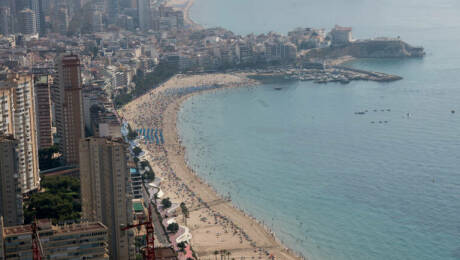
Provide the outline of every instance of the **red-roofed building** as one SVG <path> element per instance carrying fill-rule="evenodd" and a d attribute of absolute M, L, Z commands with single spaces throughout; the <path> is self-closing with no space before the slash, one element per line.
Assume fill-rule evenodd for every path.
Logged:
<path fill-rule="evenodd" d="M 173 248 L 169 247 L 161 247 L 159 248 L 155 248 L 155 258 L 158 260 L 177 260 L 178 258 L 176 253 Z"/>

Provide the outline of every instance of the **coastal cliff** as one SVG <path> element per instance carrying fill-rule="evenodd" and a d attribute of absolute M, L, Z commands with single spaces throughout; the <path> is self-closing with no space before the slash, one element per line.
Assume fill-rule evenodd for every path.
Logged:
<path fill-rule="evenodd" d="M 395 58 L 418 57 L 423 57 L 425 54 L 423 47 L 414 47 L 405 42 L 398 39 L 393 40 L 385 39 L 370 40 L 356 41 L 348 44 L 318 49 L 312 49 L 302 54 L 301 55 L 301 60 L 306 61 L 321 61 L 348 56 L 355 58 Z"/>

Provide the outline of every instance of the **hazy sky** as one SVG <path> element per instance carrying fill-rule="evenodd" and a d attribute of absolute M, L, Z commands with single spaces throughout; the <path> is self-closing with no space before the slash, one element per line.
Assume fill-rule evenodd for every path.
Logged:
<path fill-rule="evenodd" d="M 324 27 L 329 28 L 336 24 L 346 25 L 355 27 L 390 28 L 398 27 L 425 29 L 440 27 L 455 27 L 460 26 L 460 1 L 456 0 L 230 0 L 197 0 L 192 10 L 192 17 L 199 22 L 209 26 L 219 25 L 237 30 L 241 33 L 273 31 L 284 32 L 296 26 Z"/>

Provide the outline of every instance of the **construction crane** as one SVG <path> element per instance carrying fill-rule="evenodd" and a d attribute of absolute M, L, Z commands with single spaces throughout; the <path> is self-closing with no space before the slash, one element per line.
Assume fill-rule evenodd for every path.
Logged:
<path fill-rule="evenodd" d="M 144 249 L 143 254 L 143 259 L 146 260 L 155 260 L 154 241 L 154 228 L 152 222 L 152 213 L 151 204 L 149 205 L 147 221 L 136 224 L 129 225 L 120 229 L 123 231 L 136 227 L 145 226 L 146 228 L 146 233 L 147 247 Z"/>
<path fill-rule="evenodd" d="M 42 260 L 43 253 L 43 249 L 41 245 L 40 239 L 38 233 L 37 221 L 36 220 L 31 224 L 32 232 L 32 242 L 33 256 L 33 260 Z"/>

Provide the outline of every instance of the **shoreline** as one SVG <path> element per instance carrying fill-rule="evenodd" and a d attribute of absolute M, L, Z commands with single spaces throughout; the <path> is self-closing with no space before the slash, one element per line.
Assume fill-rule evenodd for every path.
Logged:
<path fill-rule="evenodd" d="M 160 86 L 137 98 L 123 107 L 121 111 L 130 106 L 139 108 L 147 106 L 156 110 L 159 102 L 160 106 L 153 118 L 145 115 L 155 110 L 140 112 L 136 111 L 130 116 L 123 112 L 119 113 L 128 120 L 133 128 L 158 128 L 163 130 L 165 145 L 161 147 L 151 144 L 139 144 L 143 150 L 149 153 L 148 160 L 155 172 L 156 176 L 161 178 L 160 189 L 164 194 L 163 198 L 170 198 L 174 206 L 184 202 L 190 211 L 190 219 L 183 219 L 180 212 L 175 212 L 171 219 L 187 229 L 187 234 L 191 236 L 191 246 L 199 258 L 206 259 L 217 257 L 216 252 L 223 250 L 231 252 L 233 258 L 299 260 L 308 258 L 291 249 L 280 240 L 273 231 L 260 220 L 248 214 L 230 201 L 226 201 L 213 186 L 206 182 L 205 178 L 200 177 L 188 164 L 186 156 L 186 148 L 182 145 L 177 126 L 178 114 L 184 102 L 195 95 L 228 88 L 243 87 L 252 87 L 262 82 L 247 77 L 259 74 L 256 72 L 241 71 L 237 72 L 194 75 L 177 75 Z M 196 0 L 168 0 L 167 5 L 184 12 L 184 21 L 191 30 L 200 30 L 205 28 L 192 20 L 190 16 L 190 10 Z M 325 61 L 330 66 L 337 66 L 355 59 L 349 55 Z M 208 89 L 196 89 L 197 86 L 215 86 Z M 164 99 L 172 99 L 165 103 Z"/>
<path fill-rule="evenodd" d="M 185 24 L 189 25 L 191 30 L 200 30 L 204 29 L 204 27 L 193 20 L 190 15 L 190 10 L 195 3 L 195 0 L 168 0 L 166 4 L 174 8 L 179 9 L 183 11 L 184 19 Z"/>
<path fill-rule="evenodd" d="M 165 197 L 170 197 L 173 203 L 185 202 L 189 209 L 202 207 L 203 208 L 191 212 L 187 226 L 183 221 L 180 213 L 175 214 L 179 224 L 184 225 L 190 228 L 192 236 L 191 244 L 197 254 L 201 258 L 214 256 L 214 251 L 223 249 L 232 252 L 232 257 L 256 257 L 273 255 L 277 259 L 291 260 L 304 258 L 298 255 L 281 242 L 272 231 L 259 220 L 247 214 L 229 201 L 225 200 L 215 189 L 199 176 L 188 166 L 186 158 L 186 149 L 181 142 L 177 127 L 178 114 L 184 102 L 195 95 L 211 91 L 217 91 L 223 89 L 241 87 L 252 87 L 260 83 L 247 78 L 247 74 L 239 73 L 230 75 L 240 77 L 240 81 L 221 84 L 216 88 L 193 91 L 182 96 L 173 98 L 166 106 L 161 113 L 162 119 L 156 122 L 163 128 L 165 143 L 164 149 L 144 144 L 140 145 L 142 149 L 148 151 L 154 159 L 149 160 L 153 168 L 157 169 L 156 175 L 162 178 L 161 190 L 165 193 Z M 161 92 L 168 91 L 163 85 L 148 93 L 145 97 L 137 99 L 126 106 L 137 106 L 143 102 L 155 102 L 150 98 L 154 92 L 156 99 L 162 98 Z M 181 78 L 185 81 L 189 78 L 211 77 L 211 81 L 217 82 L 226 74 L 212 74 L 199 76 L 177 76 L 172 79 L 173 83 L 180 85 Z M 141 127 L 133 119 L 134 114 L 130 115 L 125 110 L 121 113 L 133 127 Z M 212 221 L 202 221 L 203 218 L 215 220 L 213 226 Z M 203 202 L 209 203 L 209 207 L 203 206 Z M 214 201 L 221 201 L 213 206 Z M 160 161 L 154 158 L 163 158 Z"/>
<path fill-rule="evenodd" d="M 150 154 L 148 159 L 157 176 L 161 178 L 160 189 L 164 194 L 163 198 L 170 198 L 176 207 L 181 203 L 185 203 L 190 212 L 190 219 L 183 218 L 181 213 L 177 211 L 168 220 L 173 219 L 181 226 L 187 228 L 187 234 L 191 236 L 191 245 L 199 259 L 217 259 L 217 251 L 224 250 L 232 253 L 233 258 L 298 260 L 307 258 L 291 249 L 282 242 L 271 229 L 260 220 L 248 214 L 231 201 L 227 201 L 204 177 L 200 177 L 189 164 L 186 157 L 186 148 L 182 143 L 177 124 L 179 113 L 184 103 L 190 98 L 196 95 L 228 88 L 245 87 L 251 87 L 261 83 L 260 80 L 249 79 L 248 76 L 255 73 L 242 71 L 234 73 L 227 73 L 205 74 L 200 76 L 212 78 L 216 83 L 208 83 L 208 86 L 216 86 L 215 88 L 194 90 L 185 94 L 176 96 L 161 110 L 155 121 L 144 120 L 133 122 L 133 117 L 125 117 L 125 113 L 120 112 L 134 128 L 145 127 L 153 127 L 163 129 L 165 144 L 162 148 L 151 144 L 139 144 L 141 148 Z M 183 75 L 179 74 L 153 90 L 125 105 L 122 110 L 131 105 L 153 103 L 167 97 L 162 91 L 168 91 L 168 87 L 163 87 L 171 81 L 199 77 L 198 75 Z M 196 0 L 166 0 L 167 5 L 183 11 L 186 27 L 192 31 L 205 29 L 190 17 L 190 11 Z M 318 61 L 330 67 L 338 67 L 359 58 L 349 56 L 343 56 L 335 58 Z M 223 75 L 237 75 L 245 79 L 241 82 L 218 83 Z M 176 86 L 171 87 L 172 89 L 180 87 L 187 89 L 193 89 L 197 85 L 175 82 Z M 372 74 L 376 77 L 394 75 L 354 70 L 350 68 L 352 72 Z M 305 80 L 301 77 L 288 80 Z M 345 78 L 344 83 L 349 83 L 349 79 Z M 151 99 L 153 92 L 156 96 Z M 284 74 L 282 78 L 287 79 Z"/>
<path fill-rule="evenodd" d="M 236 218 L 249 218 L 251 226 L 256 225 L 260 225 L 263 230 L 262 232 L 267 232 L 265 239 L 272 240 L 267 244 L 257 245 L 256 248 L 262 247 L 267 248 L 271 248 L 276 247 L 276 243 L 282 244 L 281 242 L 276 236 L 276 234 L 270 231 L 267 226 L 263 225 L 259 219 L 249 215 L 230 201 L 229 202 L 229 207 L 216 206 L 212 208 L 222 213 L 221 214 L 229 216 L 242 214 L 242 216 L 236 216 Z M 223 199 L 216 189 L 206 182 L 205 180 L 192 170 L 188 164 L 185 156 L 186 152 L 186 148 L 180 144 L 184 151 L 179 157 L 179 160 L 184 164 L 176 167 L 186 167 L 190 175 L 190 183 L 198 182 L 200 187 L 202 186 L 201 192 L 208 193 L 208 201 L 221 200 Z M 166 129 L 171 130 L 173 127 L 175 130 L 173 135 L 176 140 L 180 140 L 177 127 L 177 118 L 183 103 L 193 96 L 206 93 L 208 91 L 201 91 L 185 96 L 169 106 L 166 113 L 171 115 L 166 115 L 165 122 Z M 241 226 L 238 220 L 233 222 L 238 226 Z M 286 247 L 288 246 L 280 245 L 284 246 L 284 250 L 291 250 Z M 171 155 L 172 159 L 177 156 Z M 168 139 L 167 134 L 165 134 L 165 138 Z M 227 212 L 229 211 L 237 211 L 235 212 Z M 256 232 L 260 232 L 258 229 Z M 242 229 L 245 230 L 244 226 Z"/>

